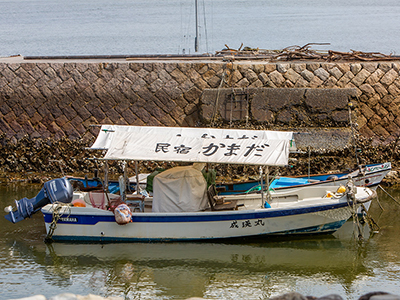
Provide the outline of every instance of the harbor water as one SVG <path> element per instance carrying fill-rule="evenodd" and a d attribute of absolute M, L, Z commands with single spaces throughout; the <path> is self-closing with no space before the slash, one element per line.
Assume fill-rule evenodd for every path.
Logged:
<path fill-rule="evenodd" d="M 0 57 L 20 54 L 24 56 L 67 55 L 122 55 L 145 54 L 194 54 L 194 42 L 196 34 L 195 0 L 112 0 L 81 1 L 43 0 L 0 0 Z M 400 41 L 397 37 L 400 30 L 400 2 L 396 0 L 328 0 L 324 1 L 316 0 L 301 1 L 289 0 L 282 1 L 264 0 L 198 0 L 198 27 L 199 53 L 214 53 L 228 47 L 238 49 L 241 45 L 261 49 L 281 49 L 294 45 L 302 46 L 308 43 L 331 43 L 326 46 L 312 46 L 317 50 L 357 51 L 380 52 L 386 54 L 400 54 Z"/>
<path fill-rule="evenodd" d="M 306 295 L 319 296 L 337 294 L 346 299 L 356 299 L 366 293 L 378 290 L 400 295 L 400 241 L 398 237 L 400 230 L 400 206 L 379 190 L 379 201 L 384 210 L 375 201 L 371 207 L 371 214 L 380 227 L 379 232 L 371 233 L 365 224 L 362 228 L 364 240 L 360 243 L 353 222 L 349 221 L 334 235 L 309 236 L 293 239 L 281 239 L 243 240 L 221 243 L 158 243 L 98 244 L 44 243 L 45 233 L 42 213 L 38 213 L 31 218 L 16 224 L 9 223 L 4 217 L 0 217 L 0 277 L 1 299 L 15 299 L 41 294 L 48 298 L 66 292 L 83 295 L 94 294 L 105 297 L 118 296 L 127 299 L 186 299 L 190 297 L 201 297 L 209 299 L 263 299 L 293 291 Z M 0 206 L 4 207 L 13 203 L 13 199 L 35 196 L 42 186 L 14 183 L 0 186 Z M 400 189 L 388 188 L 388 192 L 396 198 L 400 199 Z"/>

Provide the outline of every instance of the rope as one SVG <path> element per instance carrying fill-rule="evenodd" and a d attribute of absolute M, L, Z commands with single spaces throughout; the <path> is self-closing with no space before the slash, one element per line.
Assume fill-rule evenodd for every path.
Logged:
<path fill-rule="evenodd" d="M 378 193 L 376 195 L 376 199 L 378 204 L 382 211 L 384 211 L 384 209 L 379 200 Z M 378 186 L 379 188 L 379 185 Z"/>
<path fill-rule="evenodd" d="M 385 193 L 395 202 L 399 205 L 400 205 L 400 203 L 392 196 L 385 190 L 379 185 L 377 186 Z"/>
<path fill-rule="evenodd" d="M 347 201 L 352 215 L 353 220 L 353 224 L 357 226 L 358 234 L 358 238 L 361 242 L 364 238 L 362 232 L 361 227 L 357 213 L 357 208 L 358 210 L 355 193 L 356 195 L 356 187 L 352 178 L 349 175 L 349 178 L 346 184 Z"/>
<path fill-rule="evenodd" d="M 346 185 L 348 204 L 351 210 L 352 215 L 353 219 L 353 223 L 357 226 L 358 233 L 358 237 L 359 241 L 365 240 L 364 239 L 360 223 L 360 219 L 357 213 L 358 203 L 362 209 L 363 220 L 367 223 L 369 227 L 372 232 L 376 232 L 380 230 L 380 228 L 376 222 L 373 219 L 362 202 L 357 201 L 355 194 L 356 194 L 356 187 L 352 178 L 350 177 Z"/>
<path fill-rule="evenodd" d="M 365 213 L 363 214 L 363 218 L 366 222 L 373 233 L 380 231 L 380 227 L 379 226 L 368 212 L 363 203 L 361 203 L 361 206 L 363 210 Z M 392 196 L 379 185 L 377 186 L 385 193 L 394 201 L 398 204 L 400 205 L 400 203 Z M 376 198 L 379 205 L 382 210 L 384 210 L 384 209 L 380 203 L 378 198 L 378 194 L 376 194 Z"/>
<path fill-rule="evenodd" d="M 216 100 L 214 106 L 214 110 L 211 123 L 211 127 L 214 127 L 216 115 L 217 114 L 219 98 L 220 94 L 220 91 L 224 83 L 227 83 L 225 79 L 225 78 L 227 75 L 227 65 L 225 62 L 224 68 L 225 68 L 221 79 L 220 84 L 218 87 Z"/>
<path fill-rule="evenodd" d="M 358 233 L 358 237 L 359 241 L 365 240 L 364 239 L 362 231 L 361 226 L 359 219 L 357 212 L 357 206 L 355 201 L 353 201 L 351 207 L 352 216 L 353 220 L 353 225 L 354 223 L 357 227 Z"/>
<path fill-rule="evenodd" d="M 350 101 L 348 104 L 349 118 L 350 125 L 352 133 L 353 141 L 354 145 L 355 157 L 357 165 L 358 166 L 360 166 L 358 157 L 357 152 L 356 135 L 354 129 L 354 124 L 352 122 L 351 113 L 351 109 L 353 105 Z"/>
<path fill-rule="evenodd" d="M 371 230 L 371 231 L 376 232 L 380 230 L 380 228 L 378 224 L 376 223 L 368 212 L 364 205 L 365 204 L 361 204 L 361 206 L 365 214 L 363 214 L 363 218 L 365 219 Z"/>
<path fill-rule="evenodd" d="M 45 242 L 52 242 L 52 237 L 57 226 L 57 223 L 63 214 L 64 213 L 60 213 L 61 209 L 66 206 L 61 203 L 57 203 L 57 202 L 53 204 L 53 208 L 52 221 L 49 227 L 49 230 L 45 238 Z M 70 209 L 69 212 L 68 216 L 71 214 Z"/>
<path fill-rule="evenodd" d="M 50 159 L 49 162 L 55 162 L 59 164 L 60 170 L 61 171 L 63 178 L 65 175 L 63 169 L 62 165 L 63 167 L 63 165 L 66 166 L 66 165 L 63 160 L 56 160 Z"/>

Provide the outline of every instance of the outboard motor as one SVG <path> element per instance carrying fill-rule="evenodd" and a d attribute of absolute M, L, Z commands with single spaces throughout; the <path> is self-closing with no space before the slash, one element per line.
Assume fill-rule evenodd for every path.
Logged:
<path fill-rule="evenodd" d="M 68 203 L 72 202 L 73 194 L 73 189 L 69 181 L 65 178 L 57 178 L 44 183 L 44 185 L 40 192 L 35 197 L 30 199 L 24 198 L 19 201 L 15 200 L 16 208 L 17 208 L 14 212 L 10 206 L 8 211 L 10 213 L 4 217 L 11 222 L 15 223 L 25 219 L 29 217 L 38 211 L 44 206 L 48 204 L 57 202 Z"/>

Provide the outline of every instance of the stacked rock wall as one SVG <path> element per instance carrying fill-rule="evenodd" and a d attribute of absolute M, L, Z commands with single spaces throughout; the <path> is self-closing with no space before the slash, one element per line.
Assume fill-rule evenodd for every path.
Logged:
<path fill-rule="evenodd" d="M 207 91 L 216 91 L 224 89 L 238 89 L 242 91 L 240 98 L 246 98 L 246 107 L 242 107 L 236 121 L 240 120 L 269 127 L 285 125 L 316 127 L 320 126 L 345 127 L 347 119 L 345 110 L 329 109 L 330 104 L 337 107 L 337 103 L 327 103 L 323 96 L 318 104 L 318 89 L 351 89 L 358 129 L 361 136 L 374 139 L 377 143 L 388 143 L 396 139 L 400 132 L 400 62 L 353 62 L 349 63 L 303 62 L 282 62 L 276 63 L 260 61 L 117 61 L 40 61 L 20 60 L 9 62 L 3 59 L 0 63 L 0 134 L 15 142 L 25 136 L 40 138 L 62 138 L 77 139 L 82 137 L 91 138 L 90 125 L 102 123 L 163 126 L 192 126 L 203 125 L 210 121 L 203 112 L 211 102 L 204 102 Z M 293 102 L 298 100 L 289 98 L 283 89 L 287 88 L 308 91 L 308 110 L 299 112 Z M 274 96 L 275 105 L 282 106 L 279 113 L 270 107 L 271 99 L 267 104 L 264 96 L 265 88 L 274 89 L 279 93 Z M 232 121 L 232 114 L 228 117 L 226 105 L 215 112 L 226 121 Z"/>

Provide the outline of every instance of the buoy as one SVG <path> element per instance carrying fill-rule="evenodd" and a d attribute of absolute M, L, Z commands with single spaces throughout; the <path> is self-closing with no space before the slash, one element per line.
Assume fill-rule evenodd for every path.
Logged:
<path fill-rule="evenodd" d="M 336 192 L 341 194 L 346 192 L 346 189 L 342 184 L 337 190 Z"/>
<path fill-rule="evenodd" d="M 76 199 L 72 201 L 73 206 L 76 207 L 86 207 L 86 202 L 85 204 L 84 200 L 80 199 Z"/>
<path fill-rule="evenodd" d="M 125 204 L 120 204 L 115 208 L 114 213 L 116 222 L 120 225 L 122 225 L 132 222 L 132 212 L 131 212 L 129 207 Z"/>

